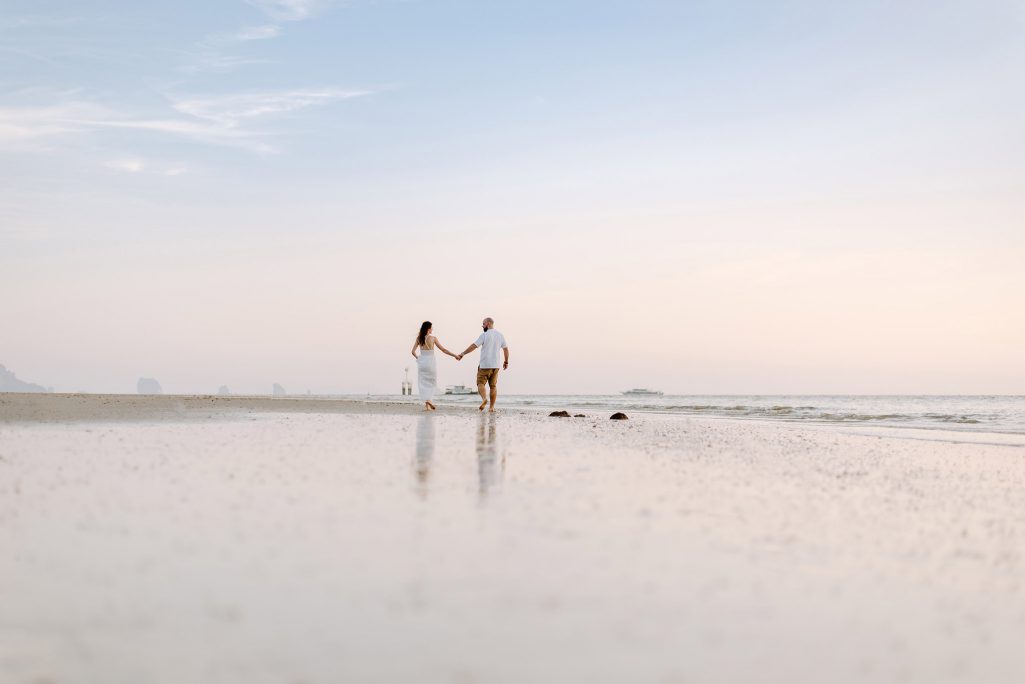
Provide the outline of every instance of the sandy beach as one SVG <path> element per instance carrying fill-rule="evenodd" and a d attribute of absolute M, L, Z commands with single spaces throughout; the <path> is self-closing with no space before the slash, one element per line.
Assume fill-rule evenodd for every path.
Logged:
<path fill-rule="evenodd" d="M 416 405 L 280 398 L 0 394 L 0 682 L 308 682 L 373 681 L 464 682 L 585 681 L 706 682 L 1008 682 L 1025 667 L 1025 559 L 1025 451 L 1020 440 L 951 441 L 940 431 L 857 432 L 723 419 L 638 415 L 620 423 L 594 411 L 584 418 L 554 419 L 539 411 L 508 411 L 487 417 L 461 407 L 423 416 Z"/>

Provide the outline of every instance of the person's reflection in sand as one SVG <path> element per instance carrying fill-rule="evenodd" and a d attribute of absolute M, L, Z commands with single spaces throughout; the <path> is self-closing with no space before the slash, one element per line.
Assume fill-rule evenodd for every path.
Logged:
<path fill-rule="evenodd" d="M 427 484 L 430 474 L 430 468 L 434 453 L 435 445 L 435 417 L 430 415 L 423 415 L 418 418 L 416 437 L 416 449 L 414 459 L 414 471 L 420 494 L 425 497 L 427 493 Z"/>
<path fill-rule="evenodd" d="M 500 458 L 498 450 L 497 419 L 496 414 L 481 414 L 479 419 L 476 448 L 478 462 L 479 490 L 482 495 L 487 494 L 488 490 L 499 484 L 504 466 L 504 456 Z"/>

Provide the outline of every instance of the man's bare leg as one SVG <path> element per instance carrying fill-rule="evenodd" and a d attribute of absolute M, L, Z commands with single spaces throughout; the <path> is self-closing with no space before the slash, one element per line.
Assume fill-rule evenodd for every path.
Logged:
<path fill-rule="evenodd" d="M 495 412 L 495 406 L 497 399 L 498 393 L 496 387 L 492 387 L 490 393 L 490 407 L 489 412 Z"/>
<path fill-rule="evenodd" d="M 478 410 L 482 412 L 487 405 L 488 401 L 485 389 L 486 385 L 484 384 L 478 384 L 478 392 L 482 400 L 482 402 Z"/>

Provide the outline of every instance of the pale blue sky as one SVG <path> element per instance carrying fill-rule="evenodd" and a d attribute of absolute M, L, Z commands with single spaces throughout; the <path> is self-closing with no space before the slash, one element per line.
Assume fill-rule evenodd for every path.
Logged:
<path fill-rule="evenodd" d="M 648 383 L 670 392 L 1021 392 L 1024 385 L 1025 213 L 1025 7 L 1022 2 L 487 2 L 279 0 L 63 2 L 0 0 L 0 285 L 7 301 L 0 361 L 28 380 L 67 389 L 130 391 L 139 375 L 156 375 L 171 391 L 264 391 L 276 380 L 295 391 L 393 391 L 419 320 L 431 317 L 450 346 L 468 344 L 483 314 L 496 317 L 518 355 L 506 387 L 513 391 L 599 392 Z M 469 367 L 442 368 L 441 383 L 467 382 Z"/>

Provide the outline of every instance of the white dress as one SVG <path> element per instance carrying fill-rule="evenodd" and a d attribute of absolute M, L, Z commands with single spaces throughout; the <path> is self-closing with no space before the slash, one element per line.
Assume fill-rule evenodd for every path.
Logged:
<path fill-rule="evenodd" d="M 436 392 L 437 378 L 437 374 L 435 354 L 433 349 L 425 349 L 421 347 L 419 356 L 417 361 L 418 371 L 418 389 L 421 400 L 426 401 L 432 400 Z"/>

